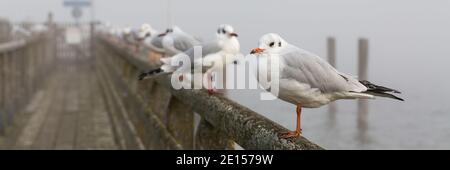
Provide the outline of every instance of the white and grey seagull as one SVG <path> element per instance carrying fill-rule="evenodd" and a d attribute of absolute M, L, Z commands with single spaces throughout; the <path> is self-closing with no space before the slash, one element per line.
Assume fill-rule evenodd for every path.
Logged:
<path fill-rule="evenodd" d="M 240 55 L 240 44 L 237 38 L 238 35 L 234 32 L 234 28 L 229 25 L 223 24 L 219 26 L 216 34 L 216 38 L 212 41 L 206 42 L 197 47 L 201 47 L 202 56 L 196 59 L 195 56 L 197 48 L 192 47 L 184 52 L 167 58 L 161 58 L 163 65 L 159 68 L 141 74 L 138 79 L 142 80 L 148 78 L 156 74 L 165 73 L 171 73 L 177 71 L 184 73 L 190 73 L 196 67 L 202 67 L 202 72 L 208 74 L 208 81 L 210 86 L 211 74 L 214 72 L 222 71 L 225 66 L 232 63 L 232 62 L 236 61 L 236 57 Z M 180 58 L 188 56 L 191 62 L 191 65 L 172 65 L 172 60 L 179 61 L 183 60 Z M 208 92 L 213 93 L 216 91 L 208 86 Z"/>
<path fill-rule="evenodd" d="M 139 45 L 141 40 L 138 38 L 137 31 L 130 27 L 127 27 L 122 30 L 122 40 L 128 45 L 130 45 L 134 47 L 136 52 L 139 50 Z"/>
<path fill-rule="evenodd" d="M 162 43 L 163 39 L 166 34 L 167 33 L 160 33 L 156 30 L 149 24 L 143 24 L 140 29 L 138 33 L 138 38 L 143 40 L 144 41 L 144 45 L 150 49 L 150 50 L 161 53 L 164 53 L 164 49 Z"/>
<path fill-rule="evenodd" d="M 251 54 L 256 55 L 258 60 L 266 63 L 270 60 L 274 59 L 279 61 L 279 85 L 278 98 L 293 104 L 297 105 L 297 123 L 296 130 L 285 133 L 280 137 L 285 138 L 296 137 L 300 135 L 302 131 L 301 126 L 301 112 L 302 108 L 316 108 L 322 106 L 339 99 L 370 99 L 378 96 L 391 98 L 403 101 L 404 100 L 390 93 L 400 93 L 399 91 L 389 88 L 373 84 L 365 80 L 359 80 L 353 77 L 338 71 L 328 63 L 315 54 L 299 48 L 287 42 L 277 34 L 271 33 L 261 37 L 259 43 L 259 47 L 252 50 Z M 264 67 L 259 65 L 259 72 L 271 72 L 270 66 Z"/>

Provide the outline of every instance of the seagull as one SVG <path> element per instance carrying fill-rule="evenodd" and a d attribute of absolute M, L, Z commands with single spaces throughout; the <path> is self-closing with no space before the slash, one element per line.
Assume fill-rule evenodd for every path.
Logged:
<path fill-rule="evenodd" d="M 200 45 L 200 42 L 192 36 L 186 33 L 177 26 L 173 26 L 172 28 L 167 29 L 166 33 L 161 35 L 165 36 L 164 37 L 162 43 L 165 53 L 168 56 L 173 56 L 177 54 L 181 53 L 193 47 L 193 46 Z"/>
<path fill-rule="evenodd" d="M 240 44 L 237 38 L 238 34 L 234 32 L 234 29 L 231 25 L 223 24 L 219 26 L 217 31 L 215 40 L 207 42 L 201 44 L 202 58 L 195 60 L 194 56 L 195 52 L 195 48 L 193 47 L 189 49 L 182 53 L 176 55 L 172 57 L 165 58 L 161 58 L 161 62 L 164 64 L 160 68 L 143 73 L 139 76 L 139 80 L 144 80 L 142 79 L 148 78 L 156 74 L 165 73 L 171 73 L 177 70 L 184 73 L 190 73 L 194 67 L 198 67 L 207 68 L 202 70 L 208 77 L 208 92 L 211 94 L 215 92 L 215 89 L 212 89 L 210 80 L 212 79 L 212 72 L 222 71 L 225 66 L 232 63 L 235 59 L 240 53 Z M 185 57 L 186 55 L 190 57 L 191 65 L 174 66 L 171 64 L 172 60 L 179 61 L 181 60 L 181 57 Z M 231 57 L 227 59 L 224 57 Z"/>
<path fill-rule="evenodd" d="M 131 45 L 135 47 L 135 51 L 136 53 L 139 49 L 140 38 L 139 40 L 136 30 L 130 27 L 126 27 L 125 29 L 124 27 L 122 34 L 122 38 L 125 42 L 127 44 Z"/>
<path fill-rule="evenodd" d="M 11 35 L 15 38 L 17 39 L 30 37 L 32 34 L 31 32 L 22 27 L 18 25 L 13 25 L 12 29 L 11 30 Z"/>
<path fill-rule="evenodd" d="M 259 61 L 266 62 L 271 59 L 279 59 L 279 92 L 277 97 L 285 101 L 293 104 L 297 106 L 297 123 L 295 131 L 290 131 L 281 135 L 282 138 L 298 137 L 302 133 L 301 124 L 301 114 L 302 108 L 316 108 L 339 99 L 371 99 L 377 96 L 390 98 L 402 101 L 404 100 L 390 93 L 400 93 L 399 91 L 389 88 L 373 84 L 366 80 L 359 80 L 347 74 L 342 73 L 338 71 L 328 63 L 316 55 L 288 43 L 278 34 L 270 33 L 261 37 L 259 43 L 259 48 L 252 49 L 251 54 L 257 57 Z M 270 67 L 266 66 L 259 66 L 261 71 L 266 71 L 270 72 Z"/>
<path fill-rule="evenodd" d="M 143 40 L 145 45 L 153 51 L 161 53 L 164 53 L 164 49 L 162 43 L 164 37 L 167 33 L 167 31 L 164 33 L 159 34 L 157 30 L 156 30 L 149 24 L 143 24 L 141 27 L 141 28 L 138 33 L 138 38 Z"/>

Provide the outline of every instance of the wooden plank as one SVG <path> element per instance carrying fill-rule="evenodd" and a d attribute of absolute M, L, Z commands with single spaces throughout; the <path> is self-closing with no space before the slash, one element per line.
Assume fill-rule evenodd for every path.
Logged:
<path fill-rule="evenodd" d="M 37 101 L 33 101 L 32 103 L 37 102 L 41 103 L 37 106 L 39 106 L 35 111 L 18 137 L 18 138 L 14 147 L 14 148 L 19 149 L 29 149 L 32 145 L 38 134 L 48 113 L 48 108 L 49 108 L 51 104 L 51 100 L 48 100 L 47 95 L 51 95 L 52 94 L 46 94 L 46 96 L 43 98 Z M 33 105 L 35 104 L 30 104 Z"/>
<path fill-rule="evenodd" d="M 43 125 L 42 125 L 39 133 L 32 145 L 32 149 L 53 149 L 55 144 L 56 138 L 60 123 L 61 117 L 64 105 L 64 92 L 60 91 L 62 89 L 57 87 L 58 82 L 58 78 L 56 77 L 50 79 L 51 83 L 46 86 L 47 90 L 54 90 L 55 92 L 52 96 L 47 96 L 47 100 L 51 100 L 52 105 L 48 111 L 49 112 Z M 62 76 L 60 75 L 53 75 L 56 76 Z"/>
<path fill-rule="evenodd" d="M 117 149 L 117 147 L 114 139 L 114 135 L 112 129 L 112 124 L 110 121 L 109 116 L 107 112 L 105 107 L 105 103 L 100 96 L 99 90 L 99 86 L 98 81 L 95 81 L 95 77 L 89 76 L 90 80 L 91 79 L 89 87 L 90 87 L 90 93 L 91 105 L 90 109 L 93 129 L 89 131 L 89 136 L 95 137 L 94 141 L 92 146 L 98 149 Z"/>
<path fill-rule="evenodd" d="M 95 139 L 94 130 L 93 111 L 94 107 L 100 107 L 95 105 L 98 103 L 94 103 L 93 96 L 94 98 L 94 91 L 91 86 L 93 85 L 93 81 L 92 76 L 88 76 L 87 74 L 83 74 L 80 90 L 81 94 L 80 95 L 80 107 L 79 120 L 77 126 L 77 138 L 75 144 L 75 149 L 95 149 Z"/>
<path fill-rule="evenodd" d="M 193 144 L 194 138 L 194 114 L 192 110 L 187 106 L 182 103 L 175 98 L 171 98 L 169 106 L 169 110 L 167 114 L 168 116 L 167 125 L 166 125 L 169 131 L 173 135 L 183 148 L 184 149 L 192 149 L 194 148 Z"/>
<path fill-rule="evenodd" d="M 95 102 L 97 106 L 93 111 L 93 123 L 94 127 L 92 133 L 93 131 L 93 136 L 95 136 L 94 146 L 98 149 L 117 149 L 112 130 L 112 125 L 109 118 L 107 113 L 104 108 L 105 106 L 104 102 L 100 98 L 96 98 Z"/>
<path fill-rule="evenodd" d="M 113 85 L 118 81 L 116 76 L 116 81 L 113 81 L 109 75 L 111 71 L 106 71 L 106 68 L 102 64 L 99 77 L 101 78 L 100 82 L 102 83 L 103 94 L 107 102 L 107 106 L 109 114 L 115 127 L 116 136 L 117 135 L 121 136 L 117 138 L 122 148 L 127 149 L 144 149 L 144 146 L 138 135 L 134 126 L 129 118 L 128 113 L 121 98 L 119 93 L 123 92 L 116 89 L 118 88 Z"/>
<path fill-rule="evenodd" d="M 70 83 L 67 88 L 62 86 L 58 89 L 66 89 L 65 95 L 63 109 L 61 113 L 60 125 L 58 129 L 58 132 L 55 144 L 55 149 L 73 149 L 74 145 L 75 145 L 76 127 L 79 112 L 77 104 L 78 99 L 77 97 L 76 86 L 79 84 L 74 83 Z M 73 74 L 69 74 L 64 77 L 70 77 L 76 81 L 72 80 L 64 79 L 67 81 L 72 81 L 77 82 L 78 78 Z"/>

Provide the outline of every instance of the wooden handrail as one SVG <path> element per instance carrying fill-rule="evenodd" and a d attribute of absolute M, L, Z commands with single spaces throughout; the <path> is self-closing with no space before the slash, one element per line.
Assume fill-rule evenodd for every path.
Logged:
<path fill-rule="evenodd" d="M 113 79 L 107 82 L 120 84 L 115 87 L 116 93 L 126 93 L 126 97 L 121 102 L 125 103 L 124 109 L 130 117 L 130 122 L 134 122 L 135 132 L 140 137 L 143 144 L 148 149 L 162 149 L 166 148 L 181 149 L 233 149 L 232 145 L 234 141 L 245 149 L 287 149 L 291 150 L 324 149 L 303 137 L 291 140 L 282 139 L 278 137 L 278 133 L 287 131 L 287 129 L 257 113 L 241 105 L 222 96 L 210 95 L 203 90 L 174 90 L 170 84 L 170 76 L 162 76 L 152 80 L 137 82 L 137 76 L 141 71 L 156 67 L 157 63 L 150 63 L 144 60 L 137 54 L 132 52 L 117 39 L 104 35 L 97 35 L 97 47 L 97 65 L 103 68 L 101 75 Z M 150 143 L 165 135 L 164 141 L 171 141 L 161 145 L 157 145 Z M 194 113 L 198 114 L 201 118 L 197 129 L 194 125 L 195 118 Z M 152 133 L 153 129 L 145 129 L 145 127 L 155 127 L 153 123 L 158 123 L 158 133 Z M 149 119 L 145 122 L 138 117 Z M 173 143 L 168 147 L 169 143 Z"/>

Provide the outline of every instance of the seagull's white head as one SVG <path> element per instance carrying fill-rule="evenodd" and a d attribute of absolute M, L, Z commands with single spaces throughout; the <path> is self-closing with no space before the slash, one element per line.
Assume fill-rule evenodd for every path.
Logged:
<path fill-rule="evenodd" d="M 270 33 L 261 37 L 259 43 L 259 47 L 252 50 L 251 53 L 251 54 L 255 54 L 268 53 L 268 54 L 279 53 L 279 51 L 287 46 L 289 44 L 279 35 L 274 33 Z"/>
<path fill-rule="evenodd" d="M 240 52 L 240 44 L 237 38 L 238 36 L 238 34 L 234 32 L 234 28 L 231 25 L 223 24 L 222 25 L 221 24 L 217 30 L 216 35 L 216 36 L 220 46 L 221 46 L 223 51 L 234 54 Z"/>
<path fill-rule="evenodd" d="M 226 24 L 222 24 L 222 26 L 221 24 L 217 30 L 216 34 L 217 38 L 222 39 L 222 40 L 225 39 L 230 39 L 238 37 L 238 34 L 234 32 L 234 28 L 230 25 Z"/>
<path fill-rule="evenodd" d="M 171 34 L 176 34 L 183 33 L 183 30 L 177 26 L 172 26 L 171 28 L 167 28 L 165 32 L 161 34 L 157 35 L 161 37 L 164 36 Z"/>
<path fill-rule="evenodd" d="M 153 36 L 153 35 L 155 32 L 153 28 L 152 28 L 150 24 L 143 24 L 140 29 L 138 33 L 138 37 L 139 39 L 143 39 L 147 38 L 151 36 Z"/>
<path fill-rule="evenodd" d="M 166 30 L 166 31 L 158 35 L 158 37 L 163 37 L 167 35 L 168 34 L 174 33 L 173 32 L 173 28 L 169 28 L 167 29 Z"/>

